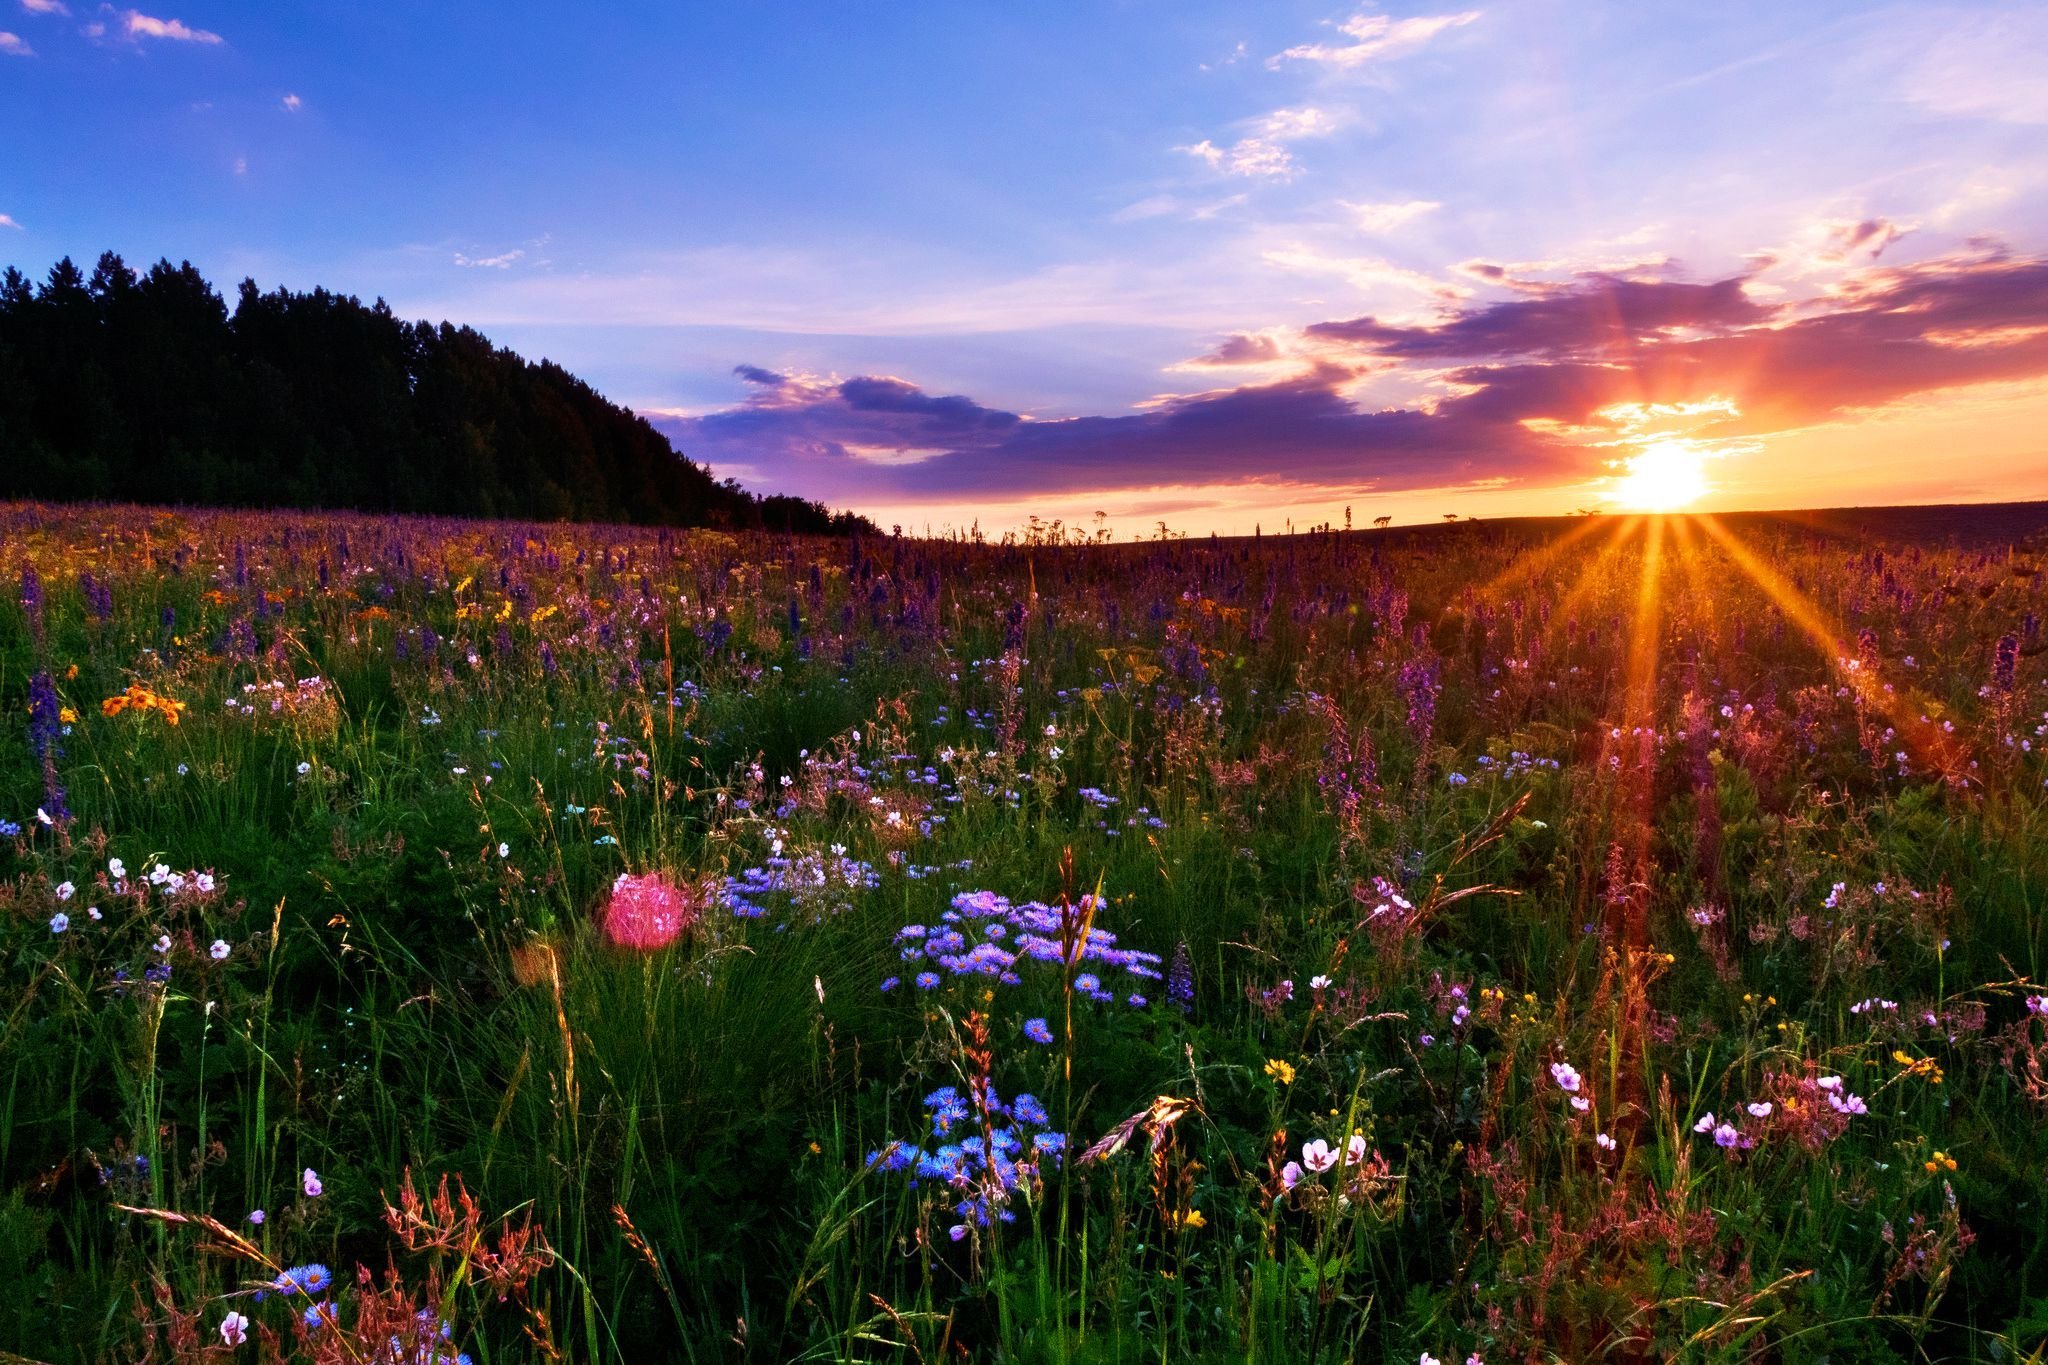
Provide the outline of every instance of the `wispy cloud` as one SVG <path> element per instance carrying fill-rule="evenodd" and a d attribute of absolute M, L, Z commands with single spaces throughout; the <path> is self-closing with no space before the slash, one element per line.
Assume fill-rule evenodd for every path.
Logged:
<path fill-rule="evenodd" d="M 0 54 L 24 57 L 33 56 L 33 49 L 27 42 L 12 32 L 0 31 Z"/>
<path fill-rule="evenodd" d="M 220 35 L 207 30 L 194 28 L 175 18 L 165 19 L 154 17 L 132 9 L 121 12 L 120 18 L 123 34 L 132 39 L 152 39 L 195 43 L 205 45 L 218 45 L 224 41 Z"/>
<path fill-rule="evenodd" d="M 1350 214 L 1360 230 L 1373 235 L 1386 235 L 1442 207 L 1441 202 L 1424 200 L 1410 200 L 1405 202 L 1361 203 L 1339 201 L 1342 207 Z"/>
<path fill-rule="evenodd" d="M 2026 124 L 2048 124 L 2048 84 L 2040 76 L 2041 53 L 2048 48 L 2048 12 L 2036 4 L 1976 13 L 1962 10 L 1912 11 L 1911 31 L 1897 35 L 1910 51 L 1901 83 L 1907 100 L 1940 114 Z"/>
<path fill-rule="evenodd" d="M 1219 146 L 1209 139 L 1172 149 L 1195 157 L 1217 171 L 1232 175 L 1256 177 L 1291 178 L 1298 169 L 1289 145 L 1300 140 L 1328 135 L 1339 127 L 1341 120 L 1327 111 L 1313 107 L 1278 109 L 1249 121 L 1244 135 L 1227 146 Z"/>
<path fill-rule="evenodd" d="M 290 112 L 299 112 L 303 106 L 303 99 L 295 93 L 287 93 L 280 101 L 282 108 Z"/>
<path fill-rule="evenodd" d="M 20 223 L 7 213 L 0 213 L 0 227 L 18 230 L 23 230 Z"/>
<path fill-rule="evenodd" d="M 498 255 L 476 258 L 459 252 L 454 255 L 453 262 L 457 266 L 466 268 L 507 269 L 526 255 L 524 249 L 515 249 Z"/>
<path fill-rule="evenodd" d="M 68 16 L 70 12 L 67 6 L 60 0 L 21 0 L 22 8 L 27 12 L 33 14 Z"/>
<path fill-rule="evenodd" d="M 1288 61 L 1308 61 L 1338 70 L 1354 70 L 1379 61 L 1394 59 L 1418 50 L 1445 31 L 1470 24 L 1482 16 L 1477 10 L 1450 14 L 1396 19 L 1386 15 L 1361 12 L 1335 26 L 1348 42 L 1306 44 L 1291 47 L 1269 59 L 1268 67 L 1277 68 Z"/>

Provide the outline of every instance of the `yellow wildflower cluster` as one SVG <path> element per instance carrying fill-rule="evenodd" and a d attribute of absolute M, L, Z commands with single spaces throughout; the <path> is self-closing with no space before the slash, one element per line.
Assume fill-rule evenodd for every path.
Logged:
<path fill-rule="evenodd" d="M 1925 1171 L 1929 1174 L 1935 1174 L 1944 1170 L 1951 1172 L 1958 1170 L 1958 1164 L 1955 1159 L 1938 1150 L 1933 1153 L 1931 1158 L 1923 1163 Z"/>
<path fill-rule="evenodd" d="M 1944 1075 L 1942 1069 L 1933 1057 L 1915 1058 L 1901 1050 L 1894 1050 L 1893 1061 L 1907 1069 L 1903 1074 L 1923 1076 L 1930 1084 L 1937 1085 L 1943 1083 Z"/>
<path fill-rule="evenodd" d="M 180 715 L 186 708 L 186 704 L 158 694 L 138 684 L 131 684 L 123 693 L 106 698 L 101 705 L 103 716 L 112 717 L 131 710 L 146 712 L 152 711 L 162 716 L 167 724 L 174 726 L 180 723 Z"/>

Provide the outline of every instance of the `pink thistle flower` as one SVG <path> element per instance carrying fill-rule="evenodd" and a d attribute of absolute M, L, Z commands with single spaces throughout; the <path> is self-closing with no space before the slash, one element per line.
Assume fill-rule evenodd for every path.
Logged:
<path fill-rule="evenodd" d="M 656 872 L 638 876 L 622 875 L 615 881 L 609 898 L 600 913 L 600 925 L 608 940 L 618 946 L 648 953 L 667 947 L 692 927 L 699 917 L 699 907 L 694 897 Z"/>

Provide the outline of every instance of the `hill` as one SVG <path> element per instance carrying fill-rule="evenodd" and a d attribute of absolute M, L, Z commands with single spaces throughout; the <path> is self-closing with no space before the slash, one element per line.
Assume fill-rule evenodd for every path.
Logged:
<path fill-rule="evenodd" d="M 344 507 L 368 511 L 683 525 L 703 524 L 819 532 L 860 529 L 864 520 L 793 496 L 758 497 L 681 456 L 656 429 L 550 360 L 532 362 L 465 326 L 401 320 L 381 299 L 372 304 L 325 290 L 264 292 L 244 279 L 232 308 L 195 267 L 163 260 L 139 273 L 109 251 L 88 277 L 67 257 L 37 286 L 11 266 L 0 283 L 0 496 L 266 507 Z"/>

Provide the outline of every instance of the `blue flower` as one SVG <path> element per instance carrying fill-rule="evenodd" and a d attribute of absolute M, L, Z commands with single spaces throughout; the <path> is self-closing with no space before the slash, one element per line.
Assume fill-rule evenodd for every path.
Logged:
<path fill-rule="evenodd" d="M 897 987 L 900 983 L 900 978 L 895 976 L 890 976 L 881 983 L 880 990 L 885 993 L 890 991 Z"/>
<path fill-rule="evenodd" d="M 933 990 L 940 984 L 941 978 L 934 972 L 926 971 L 918 974 L 915 980 L 916 986 L 922 990 Z"/>
<path fill-rule="evenodd" d="M 324 1264 L 310 1263 L 285 1270 L 274 1284 L 277 1289 L 288 1294 L 296 1292 L 310 1296 L 324 1291 L 332 1282 L 331 1272 Z"/>
<path fill-rule="evenodd" d="M 1040 1017 L 1027 1020 L 1023 1026 L 1023 1033 L 1028 1040 L 1043 1045 L 1050 1045 L 1053 1041 L 1053 1035 L 1045 1019 Z"/>
<path fill-rule="evenodd" d="M 1043 1125 L 1049 1122 L 1049 1116 L 1039 1100 L 1028 1092 L 1017 1096 L 1012 1103 L 1011 1107 L 1014 1117 L 1021 1123 L 1036 1125 Z"/>

